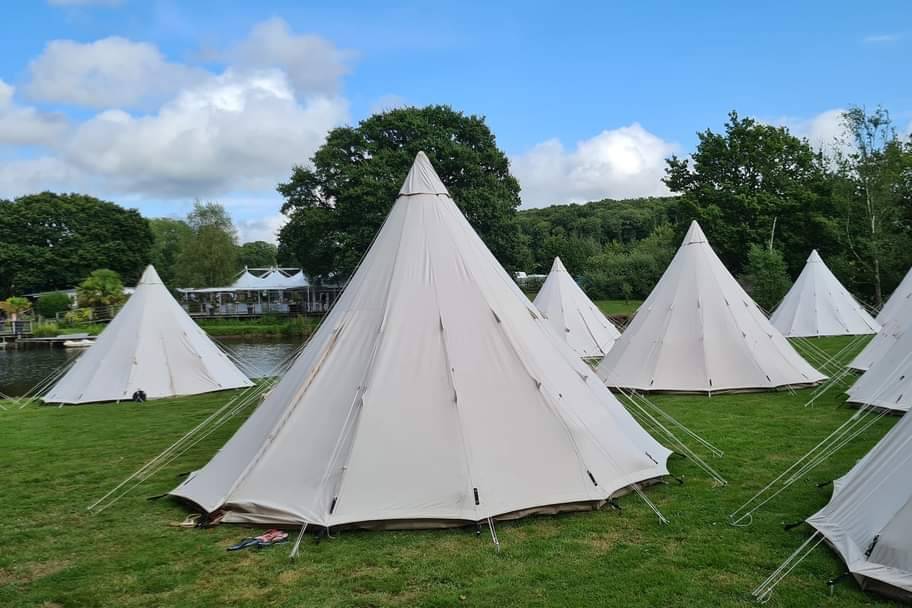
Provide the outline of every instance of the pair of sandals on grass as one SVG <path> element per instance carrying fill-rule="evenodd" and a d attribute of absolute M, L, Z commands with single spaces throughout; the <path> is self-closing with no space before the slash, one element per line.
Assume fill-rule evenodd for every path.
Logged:
<path fill-rule="evenodd" d="M 259 536 L 244 538 L 239 542 L 228 547 L 226 551 L 236 551 L 254 547 L 259 549 L 282 543 L 287 542 L 288 538 L 288 533 L 282 530 L 276 529 L 272 529 Z"/>

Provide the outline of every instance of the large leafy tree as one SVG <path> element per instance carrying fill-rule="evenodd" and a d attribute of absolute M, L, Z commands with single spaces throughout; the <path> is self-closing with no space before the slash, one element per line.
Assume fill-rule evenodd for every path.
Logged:
<path fill-rule="evenodd" d="M 825 159 L 813 150 L 807 141 L 794 136 L 785 128 L 760 123 L 731 112 L 722 134 L 707 130 L 698 134 L 699 143 L 690 160 L 674 156 L 667 161 L 665 182 L 671 190 L 682 194 L 679 207 L 684 227 L 691 218 L 700 221 L 718 253 L 732 272 L 741 273 L 745 268 L 751 244 L 763 245 L 772 239 L 783 252 L 792 274 L 799 272 L 809 252 L 817 246 L 823 255 L 839 249 L 841 232 L 834 210 Z"/>
<path fill-rule="evenodd" d="M 837 199 L 842 205 L 848 253 L 847 267 L 853 271 L 855 283 L 866 288 L 876 306 L 882 306 L 885 290 L 896 285 L 905 273 L 912 258 L 912 146 L 898 136 L 889 113 L 880 107 L 871 112 L 859 107 L 852 107 L 843 116 L 849 140 L 843 151 L 837 158 Z"/>
<path fill-rule="evenodd" d="M 149 258 L 153 237 L 147 221 L 135 210 L 127 210 L 115 204 L 84 195 L 44 192 L 18 198 L 13 201 L 0 200 L 0 297 L 15 293 L 26 293 L 71 288 L 97 268 L 108 268 L 117 271 L 130 285 L 137 280 Z"/>
<path fill-rule="evenodd" d="M 154 236 L 154 242 L 151 250 L 150 263 L 154 265 L 160 277 L 166 285 L 174 285 L 177 272 L 177 263 L 182 250 L 194 235 L 193 229 L 183 220 L 168 218 L 153 218 L 148 221 Z"/>
<path fill-rule="evenodd" d="M 239 249 L 239 262 L 242 266 L 249 267 L 268 267 L 276 265 L 277 251 L 276 245 L 265 241 L 253 241 L 242 244 Z"/>
<path fill-rule="evenodd" d="M 187 222 L 192 232 L 177 257 L 175 271 L 176 282 L 182 287 L 209 287 L 226 285 L 233 279 L 238 267 L 238 252 L 236 231 L 230 216 L 222 205 L 212 202 L 204 203 L 197 201 L 187 218 Z"/>
<path fill-rule="evenodd" d="M 513 217 L 520 202 L 518 181 L 510 174 L 508 158 L 496 145 L 494 136 L 481 117 L 469 116 L 445 106 L 397 109 L 371 116 L 354 127 L 337 128 L 330 132 L 325 143 L 312 157 L 312 169 L 296 165 L 288 182 L 279 184 L 278 190 L 286 200 L 282 211 L 290 218 L 279 234 L 281 258 L 294 257 L 307 273 L 319 277 L 335 273 L 345 277 L 352 272 L 382 224 L 418 151 L 426 152 L 443 181 L 470 222 L 501 262 L 511 268 L 518 255 L 520 237 Z"/>

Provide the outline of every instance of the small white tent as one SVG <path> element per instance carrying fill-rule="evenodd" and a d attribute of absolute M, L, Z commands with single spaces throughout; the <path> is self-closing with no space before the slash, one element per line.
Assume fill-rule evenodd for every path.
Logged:
<path fill-rule="evenodd" d="M 770 318 L 771 323 L 786 337 L 809 337 L 876 334 L 881 327 L 851 295 L 824 263 L 817 251 L 813 250 L 799 276 Z"/>
<path fill-rule="evenodd" d="M 806 521 L 822 534 L 828 542 L 840 555 L 862 588 L 879 592 L 908 601 L 912 598 L 912 465 L 912 417 L 906 415 L 844 476 L 834 482 L 833 495 L 826 506 Z"/>
<path fill-rule="evenodd" d="M 548 276 L 534 300 L 534 304 L 555 330 L 580 357 L 587 358 L 601 357 L 609 351 L 620 334 L 614 326 L 586 295 L 567 271 L 560 258 L 556 256 Z"/>
<path fill-rule="evenodd" d="M 863 405 L 867 405 L 902 413 L 908 411 L 912 402 L 912 332 L 904 332 L 893 344 L 882 357 L 878 358 L 871 366 L 847 391 L 849 402 Z"/>
<path fill-rule="evenodd" d="M 912 269 L 910 269 L 901 282 L 893 292 L 877 316 L 877 321 L 884 326 L 896 320 L 902 310 L 907 309 L 908 304 L 912 299 Z"/>
<path fill-rule="evenodd" d="M 262 288 L 263 282 L 262 278 L 256 276 L 251 273 L 245 267 L 245 269 L 239 278 L 232 284 L 231 288 L 238 290 L 258 290 Z"/>
<path fill-rule="evenodd" d="M 89 349 L 80 356 L 73 366 L 43 397 L 44 402 L 74 404 L 108 401 L 130 400 L 135 391 L 143 391 L 149 399 L 196 394 L 252 386 L 251 382 L 208 337 L 172 297 L 152 266 L 148 265 L 134 293 Z"/>
<path fill-rule="evenodd" d="M 171 494 L 188 499 L 206 511 L 226 510 L 225 521 L 326 526 L 375 523 L 390 526 L 424 526 L 483 521 L 487 518 L 593 506 L 636 483 L 665 475 L 668 451 L 647 434 L 585 365 L 554 333 L 485 246 L 459 210 L 423 153 L 419 153 L 381 230 L 339 300 L 286 375 L 236 433 L 205 467 L 193 473 Z"/>
<path fill-rule="evenodd" d="M 773 389 L 778 387 L 814 384 L 826 378 L 802 358 L 773 326 L 727 270 L 712 249 L 698 223 L 694 220 L 671 263 L 630 324 L 596 369 L 607 385 L 652 391 L 706 392 Z"/>

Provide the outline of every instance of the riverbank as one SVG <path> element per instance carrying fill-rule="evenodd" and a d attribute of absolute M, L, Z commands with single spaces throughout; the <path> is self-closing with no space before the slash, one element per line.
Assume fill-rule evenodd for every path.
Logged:
<path fill-rule="evenodd" d="M 211 336 L 223 338 L 257 337 L 268 338 L 275 337 L 298 338 L 309 338 L 319 324 L 322 317 L 291 317 L 268 316 L 259 318 L 243 319 L 196 319 L 197 323 Z M 35 324 L 34 337 L 50 337 L 62 335 L 83 334 L 95 336 L 101 333 L 106 325 L 100 324 L 61 326 L 53 322 Z"/>

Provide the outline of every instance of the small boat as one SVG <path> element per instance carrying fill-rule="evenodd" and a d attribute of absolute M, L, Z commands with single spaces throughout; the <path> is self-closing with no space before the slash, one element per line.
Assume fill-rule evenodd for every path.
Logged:
<path fill-rule="evenodd" d="M 89 347 L 94 344 L 94 340 L 84 339 L 79 340 L 67 340 L 62 343 L 65 348 L 84 348 Z"/>

